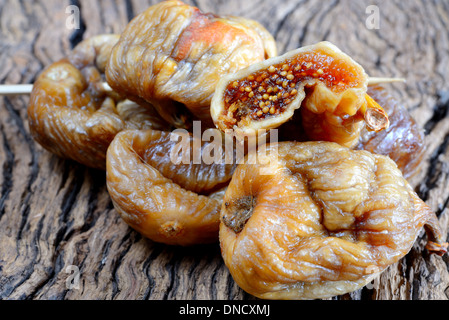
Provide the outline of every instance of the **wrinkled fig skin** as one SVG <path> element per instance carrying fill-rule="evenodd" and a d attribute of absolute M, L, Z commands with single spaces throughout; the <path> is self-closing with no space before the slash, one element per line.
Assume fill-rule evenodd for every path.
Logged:
<path fill-rule="evenodd" d="M 123 32 L 117 45 L 113 49 L 106 72 L 107 80 L 110 86 L 120 93 L 135 101 L 145 100 L 154 105 L 162 117 L 179 128 L 188 128 L 190 119 L 195 118 L 201 120 L 210 127 L 213 126 L 210 116 L 210 103 L 218 80 L 225 74 L 239 70 L 251 64 L 276 55 L 276 48 L 274 39 L 264 27 L 255 21 L 237 17 L 219 16 L 209 13 L 202 13 L 196 8 L 175 0 L 161 2 L 150 7 L 131 21 Z"/>
<path fill-rule="evenodd" d="M 119 39 L 119 35 L 101 35 L 86 40 L 80 43 L 67 58 L 52 64 L 43 71 L 35 82 L 32 90 L 28 112 L 30 130 L 35 140 L 49 151 L 61 157 L 69 158 L 92 168 L 105 169 L 105 163 L 107 147 L 117 133 L 124 129 L 143 129 L 147 128 L 164 129 L 169 127 L 150 105 L 141 106 L 120 97 L 114 92 L 107 92 L 102 85 L 104 81 L 104 71 L 111 49 Z"/>
<path fill-rule="evenodd" d="M 406 179 L 412 178 L 419 170 L 425 151 L 425 143 L 424 130 L 418 126 L 407 110 L 398 100 L 393 97 L 383 87 L 377 86 L 368 88 L 368 92 L 383 108 L 387 113 L 390 120 L 390 124 L 389 128 L 377 133 L 364 128 L 361 132 L 360 142 L 355 148 L 369 151 L 377 154 L 386 155 L 396 162 L 396 163 Z"/>
<path fill-rule="evenodd" d="M 170 141 L 172 133 L 154 130 L 128 130 L 120 133 L 115 137 L 108 150 L 107 157 L 107 188 L 116 209 L 124 220 L 133 228 L 148 238 L 154 241 L 172 245 L 189 245 L 218 242 L 219 214 L 224 191 L 235 169 L 235 165 L 215 164 L 206 165 L 203 161 L 199 164 L 175 164 L 171 155 L 176 149 L 177 141 Z M 199 146 L 202 150 L 207 149 L 209 143 L 204 142 Z M 194 146 L 193 139 L 190 135 L 190 142 Z"/>
<path fill-rule="evenodd" d="M 376 108 L 369 103 L 366 96 L 368 77 L 363 68 L 331 43 L 321 42 L 314 45 L 304 47 L 288 52 L 281 56 L 268 59 L 226 76 L 218 84 L 211 105 L 211 114 L 216 126 L 223 131 L 230 129 L 247 134 L 259 129 L 275 129 L 293 118 L 294 114 L 299 107 L 304 121 L 297 126 L 302 126 L 309 140 L 331 141 L 352 148 L 357 142 L 365 121 L 375 131 L 381 130 L 388 125 L 388 119 L 381 108 Z"/>
<path fill-rule="evenodd" d="M 283 142 L 278 144 L 278 158 L 271 156 L 271 162 L 267 165 L 242 164 L 238 166 L 224 196 L 221 213 L 220 242 L 223 258 L 237 284 L 248 293 L 261 298 L 276 299 L 305 299 L 326 298 L 356 290 L 365 285 L 386 268 L 409 252 L 421 228 L 427 223 L 426 229 L 429 233 L 429 249 L 443 255 L 448 244 L 443 243 L 436 216 L 411 188 L 391 159 L 365 151 L 355 151 L 330 142 Z M 258 155 L 258 160 L 263 163 L 274 145 L 270 145 L 268 151 Z"/>

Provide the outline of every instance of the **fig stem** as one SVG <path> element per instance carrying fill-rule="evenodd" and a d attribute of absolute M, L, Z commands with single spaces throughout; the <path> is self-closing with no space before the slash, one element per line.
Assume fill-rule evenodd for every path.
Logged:
<path fill-rule="evenodd" d="M 390 122 L 389 121 L 387 113 L 383 109 L 376 101 L 367 94 L 365 96 L 366 101 L 365 105 L 361 107 L 360 111 L 364 118 L 368 129 L 372 130 L 377 132 L 389 127 Z"/>

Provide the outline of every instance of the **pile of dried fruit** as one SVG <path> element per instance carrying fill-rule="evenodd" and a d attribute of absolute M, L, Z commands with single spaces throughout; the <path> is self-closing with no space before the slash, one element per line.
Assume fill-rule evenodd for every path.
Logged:
<path fill-rule="evenodd" d="M 282 299 L 308 299 L 329 297 L 358 289 L 409 252 L 423 225 L 428 233 L 428 249 L 441 255 L 446 251 L 436 216 L 411 188 L 406 179 L 418 171 L 424 148 L 423 135 L 405 108 L 391 98 L 385 90 L 368 86 L 368 77 L 362 67 L 332 44 L 324 42 L 276 56 L 275 41 L 266 29 L 256 22 L 245 18 L 207 14 L 176 0 L 170 0 L 154 5 L 132 20 L 121 35 L 102 35 L 84 41 L 76 47 L 69 57 L 46 68 L 34 85 L 28 112 L 31 131 L 37 142 L 51 152 L 95 168 L 106 168 L 108 191 L 119 214 L 133 228 L 154 241 L 178 245 L 220 242 L 223 258 L 236 282 L 246 291 L 258 297 Z M 188 132 L 184 135 L 174 128 L 191 129 L 199 120 L 203 130 L 216 127 L 217 137 L 232 132 L 234 140 L 243 137 L 244 152 L 238 158 L 236 150 L 221 153 L 228 140 L 206 142 Z M 255 150 L 247 143 L 262 130 L 277 129 L 282 142 L 274 141 L 274 135 L 270 135 L 268 143 Z M 180 161 L 175 161 L 172 155 L 180 152 L 177 138 L 184 140 L 190 153 Z M 213 154 L 213 161 L 206 161 L 205 153 Z"/>

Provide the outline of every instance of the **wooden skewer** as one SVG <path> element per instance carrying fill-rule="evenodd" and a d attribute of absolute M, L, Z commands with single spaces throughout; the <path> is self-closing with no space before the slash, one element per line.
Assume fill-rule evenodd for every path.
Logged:
<path fill-rule="evenodd" d="M 406 82 L 406 79 L 402 78 L 395 78 L 377 77 L 369 77 L 368 81 L 368 85 L 375 85 L 383 83 L 387 83 L 402 82 Z"/>
<path fill-rule="evenodd" d="M 32 84 L 15 84 L 11 85 L 0 85 L 0 96 L 23 95 L 30 94 L 32 90 L 33 86 Z M 393 78 L 373 77 L 368 78 L 368 85 L 374 85 L 384 83 L 405 82 L 405 79 L 401 78 Z M 114 90 L 108 85 L 109 84 L 105 82 L 102 85 L 105 92 L 110 92 Z"/>
<path fill-rule="evenodd" d="M 19 84 L 17 85 L 0 85 L 0 95 L 4 95 L 8 96 L 11 95 L 15 95 L 30 94 L 32 90 L 33 86 L 32 84 Z"/>
<path fill-rule="evenodd" d="M 33 84 L 16 84 L 12 85 L 0 85 L 0 96 L 5 95 L 3 96 L 22 95 L 26 95 L 31 93 L 33 88 Z M 104 82 L 102 84 L 102 89 L 107 92 L 112 92 L 113 90 L 109 85 L 108 83 Z"/>

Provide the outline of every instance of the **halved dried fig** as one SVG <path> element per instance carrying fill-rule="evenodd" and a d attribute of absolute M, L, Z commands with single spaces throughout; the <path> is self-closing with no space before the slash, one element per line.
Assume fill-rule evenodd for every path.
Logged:
<path fill-rule="evenodd" d="M 366 95 L 368 78 L 363 68 L 331 43 L 327 42 L 320 43 L 291 51 L 281 56 L 272 58 L 252 65 L 235 73 L 227 75 L 218 83 L 211 105 L 211 114 L 215 124 L 221 130 L 233 129 L 248 135 L 255 130 L 276 128 L 291 119 L 296 109 L 300 108 L 304 119 L 303 127 L 309 139 L 337 142 L 348 147 L 354 146 L 357 142 L 364 120 L 371 130 L 379 131 L 388 126 L 388 118 L 382 108 Z"/>
<path fill-rule="evenodd" d="M 176 0 L 161 2 L 150 7 L 131 21 L 124 31 L 117 45 L 113 50 L 107 69 L 107 81 L 112 88 L 131 99 L 137 101 L 145 100 L 153 104 L 165 119 L 179 128 L 186 127 L 185 117 L 195 117 L 213 126 L 210 116 L 210 103 L 218 80 L 225 74 L 236 71 L 254 63 L 276 54 L 275 41 L 266 29 L 256 21 L 230 16 L 219 16 L 209 13 L 203 13 L 197 8 Z"/>
<path fill-rule="evenodd" d="M 157 242 L 176 245 L 189 245 L 214 242 L 218 242 L 219 215 L 223 192 L 231 178 L 236 164 L 226 164 L 225 153 L 221 153 L 221 160 L 208 164 L 201 160 L 203 156 L 199 157 L 201 161 L 187 161 L 183 164 L 178 157 L 180 153 L 178 138 L 182 138 L 178 133 L 153 130 L 126 130 L 116 135 L 107 152 L 107 188 L 116 209 L 124 220 L 133 228 L 145 236 Z M 195 151 L 201 153 L 210 152 L 211 143 L 202 141 L 195 141 L 192 135 L 187 134 L 183 139 L 188 139 L 188 143 L 192 156 Z"/>
<path fill-rule="evenodd" d="M 365 151 L 355 151 L 330 142 L 284 142 L 269 145 L 265 151 L 256 153 L 260 165 L 241 164 L 237 168 L 225 194 L 221 211 L 220 242 L 223 258 L 237 284 L 247 292 L 258 297 L 273 299 L 305 299 L 326 298 L 355 290 L 365 285 L 386 268 L 407 254 L 424 224 L 429 234 L 428 249 L 440 254 L 446 252 L 447 244 L 443 240 L 436 216 L 430 209 L 415 193 L 390 158 Z"/>
<path fill-rule="evenodd" d="M 61 157 L 69 158 L 91 167 L 104 169 L 107 147 L 117 133 L 124 129 L 141 128 L 169 129 L 169 125 L 161 119 L 155 110 L 148 103 L 140 105 L 122 98 L 115 92 L 111 92 L 104 87 L 104 69 L 110 53 L 111 49 L 119 39 L 119 35 L 101 35 L 83 41 L 75 48 L 67 58 L 50 65 L 40 74 L 34 84 L 28 109 L 29 124 L 31 133 L 36 141 L 49 151 Z"/>

